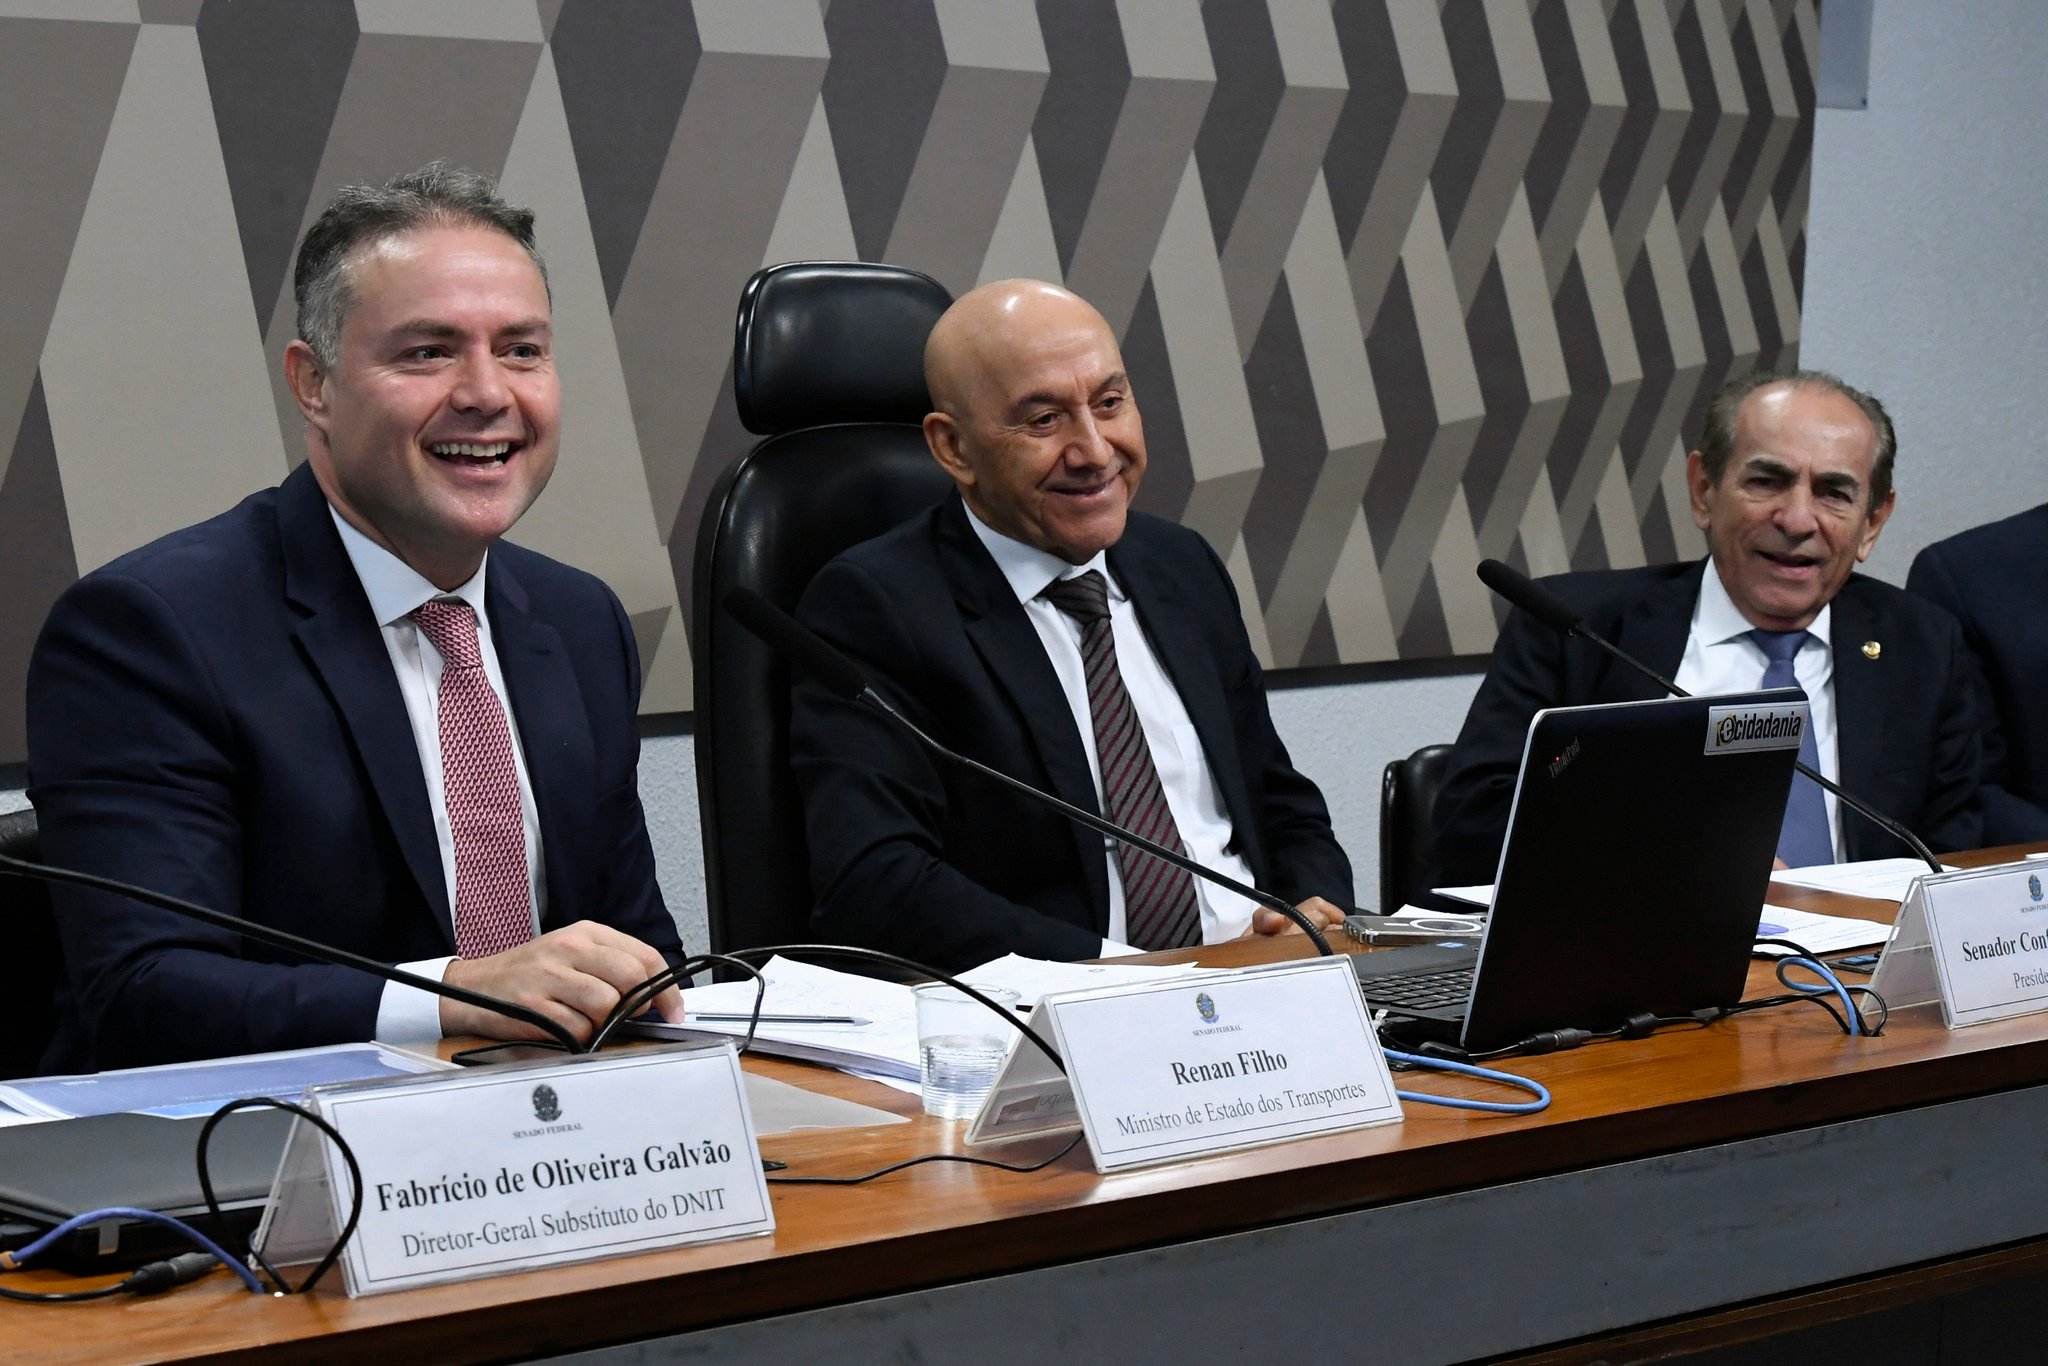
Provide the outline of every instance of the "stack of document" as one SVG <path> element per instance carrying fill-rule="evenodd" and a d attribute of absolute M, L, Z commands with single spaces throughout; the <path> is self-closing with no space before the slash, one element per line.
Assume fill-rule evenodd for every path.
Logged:
<path fill-rule="evenodd" d="M 753 1046 L 758 1052 L 813 1062 L 877 1079 L 915 1082 L 920 1075 L 914 1002 L 910 986 L 841 972 L 777 956 L 759 969 L 766 984 Z M 631 1032 L 649 1037 L 688 1038 L 708 1033 L 744 1037 L 755 1006 L 757 983 L 751 979 L 687 988 L 683 998 L 688 1017 L 682 1022 L 635 1021 Z"/>
<path fill-rule="evenodd" d="M 1908 894 L 1915 879 L 1930 874 L 1927 865 L 1917 858 L 1889 858 L 1775 871 L 1771 878 L 1777 882 L 1858 897 L 1902 902 Z M 1955 868 L 1944 865 L 1944 871 L 1954 872 Z"/>
<path fill-rule="evenodd" d="M 760 968 L 765 985 L 753 1047 L 761 1053 L 811 1062 L 913 1090 L 920 1074 L 915 1002 L 910 986 L 832 970 L 778 956 Z M 1030 959 L 1011 954 L 957 976 L 975 987 L 1002 987 L 1016 991 L 1026 1012 L 1046 993 L 1125 984 L 1215 970 L 1179 966 L 1067 963 Z M 750 979 L 685 989 L 685 1019 L 678 1023 L 635 1021 L 631 1030 L 643 1036 L 676 1039 L 712 1033 L 744 1038 L 755 1005 L 756 983 Z"/>

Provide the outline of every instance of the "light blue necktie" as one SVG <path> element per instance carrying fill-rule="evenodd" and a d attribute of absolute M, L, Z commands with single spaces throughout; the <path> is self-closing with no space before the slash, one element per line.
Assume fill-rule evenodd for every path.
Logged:
<path fill-rule="evenodd" d="M 1834 863 L 1835 859 L 1821 788 L 1804 775 L 1795 773 L 1788 797 L 1776 855 L 1792 868 Z M 1769 660 L 1760 685 L 1764 689 L 1799 687 L 1794 668 L 1794 658 L 1810 633 L 1806 631 L 1773 632 L 1759 629 L 1748 632 Z M 1810 719 L 1802 734 L 1798 757 L 1810 768 L 1820 771 L 1814 725 Z"/>

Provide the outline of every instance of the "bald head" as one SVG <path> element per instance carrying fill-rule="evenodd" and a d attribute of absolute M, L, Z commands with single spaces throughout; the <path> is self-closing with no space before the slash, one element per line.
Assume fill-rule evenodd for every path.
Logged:
<path fill-rule="evenodd" d="M 1146 463 L 1142 426 L 1114 334 L 1096 309 L 1058 285 L 1013 279 L 982 286 L 961 297 L 937 322 L 925 348 L 925 376 L 936 409 L 924 419 L 925 436 L 936 459 L 954 479 L 971 510 L 994 530 L 1078 565 L 1117 541 Z"/>
<path fill-rule="evenodd" d="M 1087 333 L 1102 338 L 1114 352 L 1115 342 L 1106 322 L 1093 307 L 1064 288 L 1039 280 L 1013 279 L 984 284 L 962 296 L 941 317 L 927 340 L 924 355 L 925 378 L 936 408 L 957 417 L 963 408 L 981 398 L 1013 366 L 1016 353 L 1057 333 Z"/>

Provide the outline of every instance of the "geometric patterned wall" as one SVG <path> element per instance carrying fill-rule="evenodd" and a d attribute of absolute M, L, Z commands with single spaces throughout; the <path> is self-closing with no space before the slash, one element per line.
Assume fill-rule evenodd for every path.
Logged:
<path fill-rule="evenodd" d="M 641 640 L 649 713 L 689 710 L 688 565 L 703 498 L 747 443 L 730 398 L 730 326 L 740 284 L 763 263 L 804 258 L 885 259 L 926 269 L 955 291 L 1010 274 L 1060 279 L 1097 304 L 1120 334 L 1147 425 L 1152 464 L 1139 504 L 1204 532 L 1232 567 L 1260 653 L 1280 671 L 1476 655 L 1490 648 L 1496 618 L 1471 566 L 1495 555 L 1540 572 L 1699 554 L 1678 472 L 1703 397 L 1733 370 L 1796 358 L 1817 38 L 1814 0 L 555 0 L 0 0 L 0 764 L 19 762 L 25 659 L 49 602 L 81 572 L 278 480 L 302 457 L 298 423 L 276 373 L 293 322 L 288 277 L 294 241 L 334 186 L 445 158 L 500 176 L 507 196 L 534 206 L 553 281 L 566 412 L 561 466 L 516 539 L 601 574 L 621 595 Z"/>

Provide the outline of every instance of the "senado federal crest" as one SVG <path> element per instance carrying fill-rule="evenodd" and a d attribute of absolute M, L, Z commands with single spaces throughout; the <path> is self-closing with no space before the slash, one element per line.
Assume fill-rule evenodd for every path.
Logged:
<path fill-rule="evenodd" d="M 1704 753 L 1712 755 L 1783 749 L 1797 750 L 1809 721 L 1809 709 L 1804 702 L 1779 706 L 1734 706 L 1712 707 L 1708 712 Z"/>

